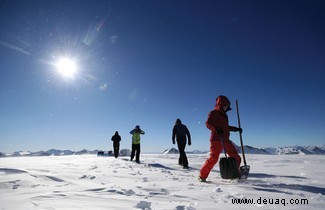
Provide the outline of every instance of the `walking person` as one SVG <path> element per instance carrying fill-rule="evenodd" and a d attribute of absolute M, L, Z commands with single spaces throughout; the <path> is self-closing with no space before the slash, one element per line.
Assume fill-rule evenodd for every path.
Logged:
<path fill-rule="evenodd" d="M 223 148 L 221 140 L 222 139 L 224 143 L 224 146 L 229 157 L 235 158 L 238 168 L 240 167 L 241 159 L 235 147 L 229 138 L 230 134 L 230 131 L 236 131 L 242 132 L 242 129 L 233 126 L 229 126 L 228 119 L 228 115 L 225 113 L 231 110 L 230 105 L 230 100 L 225 96 L 221 95 L 217 97 L 216 102 L 215 108 L 209 113 L 208 118 L 206 122 L 206 127 L 211 130 L 210 141 L 210 155 L 202 167 L 200 171 L 199 180 L 205 182 L 210 172 L 219 159 L 219 156 Z"/>
<path fill-rule="evenodd" d="M 116 131 L 114 135 L 113 135 L 111 139 L 113 142 L 114 154 L 115 158 L 118 158 L 119 154 L 119 150 L 120 146 L 121 137 L 118 133 L 118 131 Z"/>
<path fill-rule="evenodd" d="M 132 134 L 132 146 L 131 157 L 130 161 L 133 161 L 134 157 L 135 155 L 136 157 L 136 162 L 139 163 L 140 163 L 140 135 L 144 135 L 146 133 L 142 130 L 141 130 L 139 125 L 137 125 L 131 132 L 130 130 L 130 134 Z"/>
<path fill-rule="evenodd" d="M 182 124 L 181 120 L 179 119 L 177 119 L 173 128 L 172 137 L 172 141 L 174 145 L 175 143 L 175 136 L 176 138 L 178 149 L 180 154 L 178 163 L 183 166 L 184 169 L 188 169 L 188 160 L 185 151 L 186 144 L 187 142 L 190 147 L 191 143 L 191 136 L 189 131 L 186 125 Z"/>

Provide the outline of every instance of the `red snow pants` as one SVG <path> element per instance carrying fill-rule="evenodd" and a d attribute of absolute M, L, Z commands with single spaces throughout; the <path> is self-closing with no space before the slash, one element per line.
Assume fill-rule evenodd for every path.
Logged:
<path fill-rule="evenodd" d="M 202 167 L 200 171 L 200 176 L 201 178 L 206 179 L 208 176 L 210 172 L 216 163 L 218 162 L 219 156 L 223 148 L 222 147 L 222 142 L 220 141 L 210 141 L 210 156 L 206 161 Z M 238 168 L 240 167 L 241 159 L 236 149 L 232 143 L 232 142 L 228 140 L 229 141 L 224 141 L 224 145 L 227 153 L 229 157 L 232 157 L 236 159 L 237 164 Z"/>

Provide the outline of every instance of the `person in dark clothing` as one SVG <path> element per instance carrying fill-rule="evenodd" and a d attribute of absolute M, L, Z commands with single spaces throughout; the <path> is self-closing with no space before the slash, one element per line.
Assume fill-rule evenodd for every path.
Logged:
<path fill-rule="evenodd" d="M 130 134 L 132 134 L 132 149 L 130 159 L 130 161 L 133 161 L 134 156 L 136 156 L 136 162 L 139 163 L 140 163 L 140 135 L 144 135 L 146 133 L 142 130 L 141 130 L 139 125 L 137 125 L 131 132 L 130 130 Z"/>
<path fill-rule="evenodd" d="M 118 158 L 119 154 L 119 149 L 120 145 L 121 137 L 118 133 L 118 131 L 116 131 L 114 135 L 113 135 L 111 139 L 113 142 L 114 154 L 115 158 Z"/>
<path fill-rule="evenodd" d="M 186 144 L 187 142 L 190 147 L 191 143 L 191 138 L 190 133 L 187 127 L 183 124 L 182 123 L 180 119 L 177 119 L 175 124 L 173 128 L 172 141 L 174 145 L 176 143 L 175 138 L 176 137 L 178 148 L 180 154 L 179 159 L 179 164 L 183 166 L 184 169 L 188 169 L 188 160 L 185 151 Z"/>

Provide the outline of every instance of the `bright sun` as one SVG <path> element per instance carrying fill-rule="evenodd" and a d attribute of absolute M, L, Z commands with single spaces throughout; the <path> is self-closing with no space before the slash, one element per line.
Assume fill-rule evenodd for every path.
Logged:
<path fill-rule="evenodd" d="M 67 58 L 63 58 L 57 63 L 57 67 L 58 71 L 63 77 L 68 78 L 74 78 L 75 75 L 77 71 L 77 68 L 75 62 L 72 60 Z"/>

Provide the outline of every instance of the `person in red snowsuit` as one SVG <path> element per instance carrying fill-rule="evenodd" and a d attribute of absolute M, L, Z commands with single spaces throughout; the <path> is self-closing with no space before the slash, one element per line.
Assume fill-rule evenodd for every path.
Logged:
<path fill-rule="evenodd" d="M 242 132 L 242 129 L 233 126 L 229 126 L 228 121 L 228 115 L 225 113 L 230 110 L 231 110 L 230 105 L 230 100 L 225 96 L 221 95 L 217 97 L 216 102 L 215 108 L 209 114 L 206 123 L 207 129 L 211 130 L 210 143 L 210 155 L 202 167 L 200 171 L 199 180 L 201 181 L 205 181 L 209 174 L 212 169 L 217 162 L 220 154 L 223 149 L 221 139 L 222 137 L 227 154 L 231 157 L 235 158 L 238 168 L 240 167 L 241 159 L 234 145 L 229 139 L 230 131 L 237 131 Z"/>

